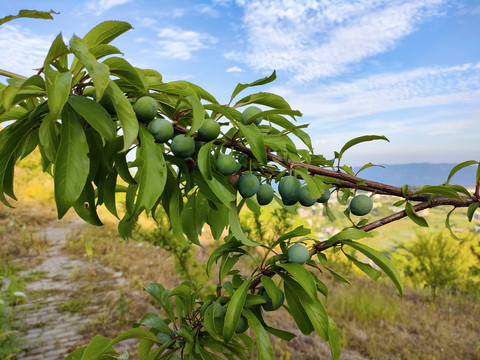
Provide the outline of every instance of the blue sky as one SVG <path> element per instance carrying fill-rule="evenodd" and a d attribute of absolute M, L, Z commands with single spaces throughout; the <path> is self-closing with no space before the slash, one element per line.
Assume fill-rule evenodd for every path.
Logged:
<path fill-rule="evenodd" d="M 310 124 L 308 131 L 314 143 L 315 151 L 329 157 L 352 137 L 368 134 L 386 135 L 391 143 L 379 141 L 360 145 L 346 152 L 345 160 L 348 164 L 429 162 L 438 163 L 480 159 L 480 1 L 416 0 L 359 0 L 355 1 L 327 0 L 214 0 L 208 1 L 164 0 L 12 1 L 0 0 L 0 17 L 16 13 L 21 9 L 53 10 L 60 13 L 51 21 L 20 19 L 0 26 L 0 68 L 30 76 L 41 62 L 55 36 L 61 31 L 67 42 L 74 33 L 81 37 L 92 27 L 104 20 L 124 20 L 135 28 L 113 42 L 133 65 L 158 70 L 166 81 L 184 79 L 202 86 L 222 102 L 226 102 L 237 82 L 251 82 L 276 70 L 278 79 L 274 82 L 257 90 L 276 92 L 305 115 L 297 121 Z"/>

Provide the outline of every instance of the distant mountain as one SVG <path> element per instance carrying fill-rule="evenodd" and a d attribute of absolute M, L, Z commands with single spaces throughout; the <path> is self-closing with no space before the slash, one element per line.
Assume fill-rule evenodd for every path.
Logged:
<path fill-rule="evenodd" d="M 457 164 L 443 164 L 421 163 L 412 163 L 408 164 L 398 164 L 382 165 L 384 168 L 376 166 L 368 168 L 362 171 L 358 176 L 364 178 L 396 186 L 402 186 L 406 184 L 414 186 L 433 185 L 443 184 L 446 180 L 451 170 Z M 474 187 L 477 166 L 473 165 L 462 169 L 454 175 L 450 183 L 457 184 L 467 187 Z M 358 171 L 359 168 L 354 167 L 354 171 Z"/>

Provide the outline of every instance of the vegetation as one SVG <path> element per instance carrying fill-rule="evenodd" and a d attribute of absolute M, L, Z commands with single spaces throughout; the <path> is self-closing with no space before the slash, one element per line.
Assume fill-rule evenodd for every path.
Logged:
<path fill-rule="evenodd" d="M 446 205 L 454 207 L 447 215 L 445 225 L 452 233 L 451 220 L 456 208 L 468 208 L 466 216 L 470 222 L 480 203 L 480 170 L 472 181 L 474 191 L 449 183 L 452 176 L 463 167 L 480 164 L 472 159 L 455 166 L 444 184 L 412 190 L 406 186 L 399 188 L 362 179 L 348 165 L 341 165 L 342 156 L 349 148 L 366 141 L 387 140 L 384 136 L 368 135 L 350 140 L 330 159 L 314 153 L 309 135 L 291 121 L 302 114 L 276 94 L 260 92 L 235 100 L 241 91 L 275 81 L 276 74 L 235 88 L 228 104 L 222 105 L 210 94 L 198 86 L 184 81 L 165 82 L 156 70 L 135 68 L 122 58 L 114 56 L 120 52 L 108 43 L 132 27 L 124 22 L 103 22 L 81 38 L 73 36 L 67 47 L 60 34 L 54 41 L 39 73 L 27 79 L 0 69 L 1 74 L 9 76 L 8 85 L 0 85 L 0 121 L 14 120 L 0 134 L 0 199 L 7 207 L 15 197 L 13 187 L 15 164 L 39 147 L 44 171 L 53 175 L 57 215 L 60 219 L 72 208 L 84 221 L 97 226 L 104 225 L 97 210 L 103 205 L 113 215 L 119 218 L 118 231 L 125 240 L 133 237 L 144 213 L 151 215 L 162 227 L 166 213 L 173 238 L 165 241 L 181 266 L 185 266 L 185 255 L 193 244 L 201 245 L 199 236 L 207 224 L 214 239 L 224 241 L 215 246 L 206 263 L 206 277 L 215 271 L 218 278 L 215 284 L 202 286 L 197 275 L 170 290 L 155 281 L 144 288 L 162 309 L 160 314 L 148 312 L 130 329 L 111 339 L 98 334 L 86 345 L 75 350 L 67 359 L 114 359 L 128 356 L 114 352 L 114 345 L 130 338 L 138 339 L 139 359 L 195 359 L 244 358 L 274 359 L 274 346 L 269 335 L 290 342 L 300 333 L 317 335 L 327 343 L 333 359 L 340 359 L 341 334 L 331 315 L 335 311 L 325 306 L 330 292 L 325 272 L 342 282 L 351 282 L 330 265 L 339 254 L 344 261 L 375 280 L 384 272 L 401 297 L 404 292 L 402 277 L 390 258 L 361 241 L 373 237 L 372 230 L 406 217 L 419 226 L 428 226 L 427 220 L 418 213 L 422 210 Z M 273 196 L 280 209 L 277 216 L 288 218 L 287 213 L 296 214 L 299 200 L 308 205 L 318 198 L 330 222 L 337 224 L 337 216 L 348 222 L 324 239 L 304 226 L 291 227 L 292 221 L 278 222 L 268 234 L 261 229 L 260 216 L 266 208 L 253 200 L 261 183 L 278 183 L 280 196 Z M 358 216 L 369 214 L 373 195 L 398 197 L 392 206 L 404 209 L 372 221 L 368 218 L 351 218 L 350 212 Z M 147 126 L 157 115 L 170 120 L 176 134 L 169 143 L 157 142 Z M 234 154 L 240 165 L 229 178 L 216 170 L 215 161 L 226 152 Z M 298 330 L 275 328 L 269 321 L 269 314 L 286 310 Z M 198 130 L 212 119 L 224 128 L 217 138 L 202 144 Z M 244 205 L 254 214 L 253 232 L 262 236 L 250 238 L 242 227 L 241 215 Z M 323 195 L 333 188 L 343 211 L 336 215 Z M 50 13 L 22 12 L 16 17 L 49 17 Z M 117 193 L 125 194 L 124 209 L 117 208 Z M 372 338 L 370 352 L 375 357 L 378 339 Z M 347 206 L 350 198 L 362 199 L 359 206 Z M 305 145 L 304 149 L 294 146 L 293 135 Z M 242 112 L 238 111 L 251 103 L 264 106 L 265 110 L 250 105 Z M 80 304 L 72 303 L 67 308 L 78 309 Z M 127 158 L 128 153 L 136 158 L 131 163 Z M 357 195 L 361 190 L 371 195 Z"/>

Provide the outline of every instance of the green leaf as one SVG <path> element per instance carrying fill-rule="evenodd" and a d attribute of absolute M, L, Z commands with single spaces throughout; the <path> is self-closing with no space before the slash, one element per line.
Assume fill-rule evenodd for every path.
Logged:
<path fill-rule="evenodd" d="M 89 149 L 85 133 L 74 111 L 67 105 L 62 112 L 62 124 L 60 141 L 55 161 L 54 175 L 54 185 L 55 199 L 57 206 L 58 218 L 62 218 L 75 201 L 80 197 L 86 182 L 89 171 L 89 162 L 88 153 Z"/>
<path fill-rule="evenodd" d="M 302 287 L 309 296 L 313 299 L 317 299 L 317 288 L 315 280 L 311 273 L 302 266 L 298 264 L 294 263 L 286 263 L 282 264 L 278 264 L 278 266 L 283 268 L 289 272 L 292 276 Z"/>
<path fill-rule="evenodd" d="M 141 160 L 141 165 L 138 166 L 137 179 L 139 185 L 137 198 L 133 212 L 134 214 L 138 214 L 144 210 L 148 212 L 151 210 L 161 195 L 165 187 L 167 175 L 167 171 L 166 164 L 163 153 L 163 146 L 156 144 L 152 135 L 144 127 L 140 127 L 140 133 L 139 131 L 141 145 L 138 149 L 137 154 L 137 160 Z"/>
<path fill-rule="evenodd" d="M 264 288 L 270 298 L 272 302 L 273 308 L 277 308 L 279 307 L 280 299 L 280 293 L 278 288 L 274 281 L 269 277 L 264 275 L 261 276 L 261 281 Z"/>
<path fill-rule="evenodd" d="M 268 84 L 276 79 L 276 73 L 274 70 L 273 72 L 270 76 L 260 79 L 248 84 L 243 84 L 239 83 L 234 90 L 231 97 L 230 102 L 236 97 L 236 95 L 245 89 L 249 87 L 257 86 L 262 85 Z"/>
<path fill-rule="evenodd" d="M 55 66 L 65 71 L 68 70 L 68 62 L 67 55 L 71 52 L 65 44 L 63 40 L 61 32 L 56 38 L 52 44 L 50 48 L 44 63 L 44 68 L 47 69 L 51 63 L 55 62 Z"/>
<path fill-rule="evenodd" d="M 237 213 L 237 209 L 236 205 L 234 201 L 230 202 L 230 207 L 228 212 L 228 216 L 230 229 L 232 232 L 235 238 L 240 241 L 245 245 L 250 246 L 256 246 L 259 244 L 247 238 L 242 229 L 239 220 Z"/>
<path fill-rule="evenodd" d="M 445 184 L 448 184 L 451 179 L 455 173 L 456 173 L 460 170 L 468 166 L 477 164 L 479 163 L 478 161 L 470 160 L 469 161 L 465 161 L 453 167 L 448 176 L 447 180 Z"/>
<path fill-rule="evenodd" d="M 124 145 L 122 151 L 127 151 L 132 144 L 136 141 L 139 129 L 139 124 L 132 106 L 121 90 L 115 82 L 111 81 L 108 86 L 105 92 L 110 99 L 114 107 L 123 131 Z"/>
<path fill-rule="evenodd" d="M 83 40 L 88 47 L 90 48 L 98 44 L 106 44 L 110 42 L 133 27 L 129 24 L 122 21 L 105 21 L 96 26 L 89 31 L 83 38 Z"/>
<path fill-rule="evenodd" d="M 223 339 L 227 343 L 231 340 L 234 334 L 238 324 L 245 302 L 249 288 L 252 279 L 248 279 L 250 280 L 244 282 L 234 293 L 228 304 L 227 311 L 225 317 L 225 321 L 222 334 Z"/>
<path fill-rule="evenodd" d="M 300 305 L 303 310 L 304 314 L 302 314 L 300 319 L 304 324 L 301 326 L 310 325 L 315 331 L 315 332 L 325 340 L 328 340 L 328 318 L 325 310 L 321 302 L 316 297 L 315 299 L 311 298 L 302 286 L 294 280 L 284 275 L 283 274 L 285 293 L 289 307 L 288 308 L 298 325 L 297 318 L 295 317 L 299 316 L 298 309 L 292 311 L 292 307 Z M 304 316 L 306 315 L 309 321 L 305 322 Z M 295 298 L 293 305 L 289 302 Z M 303 332 L 300 326 L 299 329 Z"/>
<path fill-rule="evenodd" d="M 192 108 L 193 117 L 192 124 L 190 128 L 185 135 L 186 136 L 190 136 L 196 132 L 203 124 L 205 119 L 205 111 L 199 99 L 193 96 L 187 96 L 186 99 L 188 101 Z"/>
<path fill-rule="evenodd" d="M 95 197 L 95 193 L 93 187 L 91 183 L 87 182 L 80 196 L 73 204 L 74 209 L 79 216 L 89 224 L 99 226 L 103 225 L 97 214 L 96 210 Z"/>
<path fill-rule="evenodd" d="M 65 360 L 81 360 L 86 348 L 86 346 L 84 346 L 78 348 L 66 357 Z"/>
<path fill-rule="evenodd" d="M 381 272 L 377 270 L 370 265 L 359 261 L 355 258 L 349 254 L 345 253 L 345 256 L 356 266 L 367 275 L 373 279 L 373 280 L 377 280 L 381 275 Z"/>
<path fill-rule="evenodd" d="M 355 249 L 363 254 L 370 259 L 381 269 L 388 275 L 397 288 L 401 296 L 403 296 L 403 283 L 400 274 L 391 261 L 391 260 L 381 253 L 363 244 L 354 241 L 348 240 L 344 240 L 343 244 L 347 245 Z"/>
<path fill-rule="evenodd" d="M 204 178 L 208 179 L 212 179 L 211 164 L 211 148 L 215 140 L 212 140 L 201 147 L 198 153 L 198 166 L 200 171 Z"/>
<path fill-rule="evenodd" d="M 244 106 L 253 103 L 267 106 L 271 107 L 275 109 L 287 109 L 291 110 L 290 106 L 281 96 L 271 93 L 264 92 L 260 92 L 255 94 L 249 95 L 236 102 L 235 107 Z"/>
<path fill-rule="evenodd" d="M 240 241 L 234 240 L 230 240 L 224 244 L 219 246 L 213 251 L 208 260 L 206 266 L 206 274 L 210 277 L 210 271 L 213 264 L 221 257 L 226 254 L 237 252 L 243 254 L 248 254 L 245 250 L 241 248 L 242 244 Z"/>
<path fill-rule="evenodd" d="M 424 218 L 420 216 L 416 213 L 412 204 L 408 202 L 405 205 L 405 210 L 408 217 L 414 222 L 418 225 L 424 227 L 428 227 L 428 223 L 427 222 Z"/>
<path fill-rule="evenodd" d="M 457 236 L 456 235 L 452 229 L 450 223 L 450 217 L 452 213 L 456 210 L 456 207 L 452 207 L 454 208 L 450 211 L 448 213 L 445 220 L 445 225 L 448 230 L 449 230 L 451 237 L 457 240 L 461 240 L 462 239 Z"/>
<path fill-rule="evenodd" d="M 90 342 L 85 349 L 83 353 L 82 360 L 95 360 L 101 355 L 106 352 L 114 353 L 114 349 L 110 345 L 112 341 L 106 338 L 101 335 L 96 335 Z"/>
<path fill-rule="evenodd" d="M 319 179 L 314 176 L 309 175 L 307 169 L 298 167 L 293 169 L 293 170 L 295 174 L 300 174 L 302 178 L 305 182 L 307 185 L 310 192 L 311 196 L 315 198 L 319 198 L 323 193 L 325 186 L 321 187 L 319 186 L 318 182 L 323 185 L 323 182 Z"/>
<path fill-rule="evenodd" d="M 333 360 L 340 360 L 341 350 L 340 338 L 339 334 L 338 329 L 335 323 L 331 317 L 327 315 L 328 317 L 328 343 L 331 351 L 332 359 Z"/>
<path fill-rule="evenodd" d="M 264 142 L 262 133 L 256 124 L 244 125 L 238 122 L 237 125 L 242 132 L 247 141 L 250 148 L 253 154 L 257 160 L 263 164 L 265 164 L 268 162 L 267 155 Z"/>
<path fill-rule="evenodd" d="M 468 207 L 467 211 L 467 215 L 469 222 L 471 222 L 473 218 L 473 216 L 475 212 L 479 206 L 480 204 L 479 202 L 474 202 L 476 203 L 471 203 Z"/>
<path fill-rule="evenodd" d="M 449 185 L 444 185 L 434 186 L 426 185 L 428 186 L 424 186 L 414 194 L 423 194 L 427 193 L 432 195 L 432 197 L 435 195 L 443 195 L 457 199 L 463 201 L 462 197 L 458 194 L 456 190 L 452 189 Z"/>
<path fill-rule="evenodd" d="M 147 94 L 148 92 L 146 81 L 134 67 L 128 62 L 124 59 L 119 57 L 111 57 L 103 61 L 109 68 L 111 74 L 117 76 L 121 79 L 125 80 L 137 89 L 141 93 Z"/>
<path fill-rule="evenodd" d="M 270 340 L 266 331 L 264 327 L 253 313 L 249 309 L 244 309 L 243 314 L 247 319 L 249 327 L 253 330 L 255 336 L 257 348 L 257 360 L 275 360 L 273 349 Z"/>
<path fill-rule="evenodd" d="M 202 88 L 192 83 L 186 81 L 180 80 L 176 81 L 169 82 L 169 84 L 181 89 L 187 89 L 193 92 L 194 93 L 201 99 L 207 100 L 213 104 L 218 104 L 218 102 L 212 95 Z"/>
<path fill-rule="evenodd" d="M 340 242 L 347 239 L 359 239 L 367 237 L 374 237 L 371 233 L 361 230 L 353 228 L 348 228 L 341 231 L 333 236 L 323 244 L 324 248 L 328 247 L 338 242 Z"/>
<path fill-rule="evenodd" d="M 148 330 L 143 328 L 134 328 L 120 334 L 114 339 L 110 341 L 110 340 L 103 338 L 98 334 L 94 339 L 98 338 L 97 342 L 92 344 L 93 340 L 87 347 L 83 355 L 82 360 L 94 360 L 99 358 L 102 354 L 107 353 L 114 353 L 112 346 L 117 343 L 129 339 L 144 339 L 159 343 L 159 342 L 155 334 Z"/>
<path fill-rule="evenodd" d="M 349 279 L 336 271 L 324 265 L 323 265 L 325 269 L 330 272 L 330 273 L 336 280 L 350 285 L 351 283 Z"/>
<path fill-rule="evenodd" d="M 18 14 L 16 15 L 10 15 L 0 19 L 0 25 L 1 25 L 9 21 L 20 18 L 24 18 L 45 19 L 53 19 L 52 14 L 58 14 L 52 10 L 48 12 L 33 10 L 20 10 Z"/>
<path fill-rule="evenodd" d="M 60 116 L 61 111 L 68 99 L 70 92 L 71 88 L 72 74 L 68 71 L 63 73 L 53 70 L 47 67 L 44 72 L 45 72 L 46 82 L 46 91 L 48 99 L 48 105 L 50 110 L 51 118 L 56 121 Z"/>
<path fill-rule="evenodd" d="M 366 142 L 376 140 L 385 140 L 389 142 L 389 141 L 385 136 L 371 135 L 367 135 L 359 137 L 358 137 L 351 140 L 346 143 L 339 152 L 338 159 L 340 159 L 345 152 L 347 150 L 353 146 L 363 142 Z"/>
<path fill-rule="evenodd" d="M 116 137 L 116 127 L 114 122 L 104 107 L 95 101 L 83 96 L 69 96 L 68 102 L 77 113 L 81 116 L 103 137 L 109 142 L 113 142 Z"/>
<path fill-rule="evenodd" d="M 109 73 L 109 69 L 107 65 L 100 63 L 96 60 L 95 56 L 89 52 L 87 44 L 81 39 L 74 35 L 70 41 L 70 47 L 73 52 L 80 62 L 84 65 L 88 72 L 94 84 L 95 88 L 95 92 L 97 101 L 101 99 L 110 82 Z"/>

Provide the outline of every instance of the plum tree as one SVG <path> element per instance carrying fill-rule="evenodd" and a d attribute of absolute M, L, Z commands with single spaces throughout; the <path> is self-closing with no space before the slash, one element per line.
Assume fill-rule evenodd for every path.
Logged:
<path fill-rule="evenodd" d="M 282 290 L 278 288 L 276 288 L 276 289 L 278 296 L 277 304 L 274 305 L 273 302 L 272 298 L 269 296 L 268 292 L 264 289 L 259 293 L 265 298 L 266 302 L 261 304 L 262 308 L 266 311 L 274 311 L 278 309 L 283 305 L 285 298 L 284 294 Z"/>
<path fill-rule="evenodd" d="M 272 201 L 274 197 L 274 192 L 272 186 L 269 184 L 261 184 L 256 194 L 258 204 L 261 205 L 267 205 L 272 202 Z"/>
<path fill-rule="evenodd" d="M 250 358 L 273 360 L 275 355 L 267 333 L 288 341 L 295 337 L 294 332 L 273 328 L 262 315 L 266 298 L 258 293 L 263 286 L 274 299 L 285 301 L 289 314 L 303 334 L 316 333 L 329 344 L 333 360 L 340 359 L 340 336 L 334 321 L 325 311 L 323 277 L 326 259 L 337 250 L 372 278 L 371 265 L 362 262 L 365 256 L 392 281 L 401 296 L 403 292 L 402 279 L 390 259 L 382 253 L 364 244 L 361 239 L 373 236 L 371 231 L 406 216 L 419 226 L 427 226 L 427 220 L 417 212 L 442 205 L 454 207 L 445 220 L 450 231 L 449 218 L 455 209 L 466 208 L 470 222 L 480 203 L 480 169 L 472 183 L 473 191 L 449 182 L 453 175 L 466 166 L 479 166 L 479 161 L 469 160 L 454 166 L 444 184 L 426 186 L 415 190 L 383 184 L 359 177 L 349 166 L 340 164 L 346 151 L 362 142 L 388 139 L 381 135 L 364 135 L 350 140 L 331 157 L 314 153 L 310 136 L 294 121 L 302 114 L 277 94 L 252 91 L 275 80 L 277 74 L 236 86 L 227 104 L 222 104 L 211 94 L 197 85 L 184 81 L 166 82 L 156 70 L 136 68 L 116 55 L 120 52 L 108 43 L 132 28 L 128 23 L 109 20 L 96 26 L 83 37 L 73 36 L 67 46 L 62 35 L 57 36 L 37 74 L 28 78 L 0 69 L 0 74 L 9 77 L 8 85 L 0 84 L 0 122 L 7 124 L 0 132 L 0 201 L 9 207 L 14 199 L 15 164 L 39 147 L 44 171 L 53 176 L 57 214 L 60 219 L 72 208 L 86 222 L 98 226 L 103 225 L 96 208 L 102 205 L 119 220 L 118 231 L 124 239 L 132 238 L 142 213 L 152 215 L 156 221 L 164 221 L 158 215 L 165 214 L 173 236 L 181 244 L 201 245 L 199 235 L 206 226 L 218 242 L 207 261 L 205 270 L 208 275 L 218 266 L 216 286 L 197 284 L 194 278 L 168 290 L 156 282 L 145 288 L 161 309 L 158 314 L 148 313 L 132 328 L 111 339 L 96 335 L 89 344 L 75 350 L 68 359 L 111 358 L 114 345 L 122 340 L 139 339 L 139 360 L 183 358 L 189 359 Z M 351 219 L 348 210 L 342 214 L 352 223 L 325 240 L 302 226 L 287 230 L 267 245 L 247 236 L 238 217 L 241 211 L 261 212 L 261 208 L 250 197 L 257 193 L 258 204 L 267 203 L 273 195 L 274 205 L 286 211 L 294 211 L 302 190 L 300 179 L 306 184 L 311 197 L 322 203 L 329 220 L 337 221 L 327 201 L 332 188 L 341 204 L 346 205 L 351 197 L 350 212 L 355 215 L 369 213 L 373 199 L 356 194 L 357 190 L 399 198 L 392 205 L 405 208 L 395 213 L 372 221 Z M 172 125 L 176 134 L 169 146 L 155 139 L 155 124 L 147 125 L 156 116 L 161 116 Z M 224 173 L 215 171 L 225 151 L 235 153 L 238 160 Z M 52 14 L 26 10 L 17 16 L 0 19 L 0 24 L 18 17 L 48 18 Z M 221 134 L 207 131 L 211 123 L 210 119 L 229 127 Z M 267 107 L 261 127 L 260 109 L 253 105 L 240 112 L 247 103 Z M 118 192 L 126 192 L 125 206 L 117 210 Z M 278 184 L 279 194 L 267 187 L 273 181 Z M 346 254 L 345 249 L 355 250 L 362 258 Z M 238 100 L 239 93 L 248 90 L 254 92 Z M 283 295 L 276 294 L 277 283 L 281 283 Z M 307 207 L 312 202 L 309 197 L 300 204 Z M 114 111 L 104 110 L 111 103 Z M 236 172 L 226 178 L 234 166 Z"/>
<path fill-rule="evenodd" d="M 287 253 L 288 262 L 302 265 L 308 260 L 310 256 L 308 248 L 304 245 L 300 243 L 296 243 L 289 247 Z"/>
<path fill-rule="evenodd" d="M 297 203 L 299 199 L 299 197 L 301 186 L 300 180 L 299 180 L 294 176 L 285 176 L 281 178 L 279 184 L 278 189 L 282 200 L 285 205 L 293 205 Z"/>
<path fill-rule="evenodd" d="M 158 107 L 157 103 L 155 99 L 149 96 L 143 96 L 136 101 L 134 106 L 134 110 L 138 118 L 143 121 L 149 122 L 157 115 Z"/>
<path fill-rule="evenodd" d="M 148 129 L 150 133 L 154 136 L 155 140 L 160 143 L 164 143 L 173 138 L 174 133 L 174 129 L 172 123 L 164 118 L 156 117 L 148 124 Z"/>
<path fill-rule="evenodd" d="M 249 119 L 262 112 L 263 111 L 259 108 L 255 106 L 250 106 L 245 109 L 242 113 L 241 118 L 241 122 L 245 124 L 249 121 Z M 261 123 L 262 119 L 261 117 L 258 117 L 253 120 L 254 125 L 258 125 Z"/>
<path fill-rule="evenodd" d="M 330 189 L 325 189 L 324 193 L 317 199 L 318 204 L 319 203 L 326 203 L 330 199 L 331 193 Z"/>
<path fill-rule="evenodd" d="M 198 129 L 198 133 L 201 139 L 205 140 L 206 141 L 210 141 L 215 139 L 219 136 L 220 132 L 220 124 L 214 120 L 212 119 L 206 119 L 202 126 Z"/>
<path fill-rule="evenodd" d="M 253 174 L 251 173 L 247 173 L 249 174 L 242 174 L 239 178 L 237 183 L 237 187 L 239 192 L 242 196 L 244 198 L 248 198 L 254 195 L 258 192 L 260 185 L 258 178 Z"/>
<path fill-rule="evenodd" d="M 306 207 L 310 207 L 314 205 L 317 201 L 317 199 L 312 196 L 308 188 L 309 187 L 305 185 L 300 188 L 300 189 L 298 193 L 298 200 L 300 204 Z"/>
<path fill-rule="evenodd" d="M 187 158 L 191 156 L 195 151 L 195 142 L 193 138 L 182 134 L 176 136 L 172 139 L 171 146 L 172 151 L 175 156 L 183 158 Z"/>
<path fill-rule="evenodd" d="M 352 199 L 350 203 L 349 208 L 352 214 L 359 216 L 363 216 L 369 214 L 373 207 L 373 202 L 371 198 L 365 195 L 361 194 L 362 195 L 357 195 Z"/>
<path fill-rule="evenodd" d="M 223 154 L 225 155 L 220 155 L 217 159 L 215 165 L 216 170 L 220 172 L 222 174 L 226 176 L 229 176 L 236 172 L 237 168 L 237 163 L 233 155 L 229 154 Z"/>

